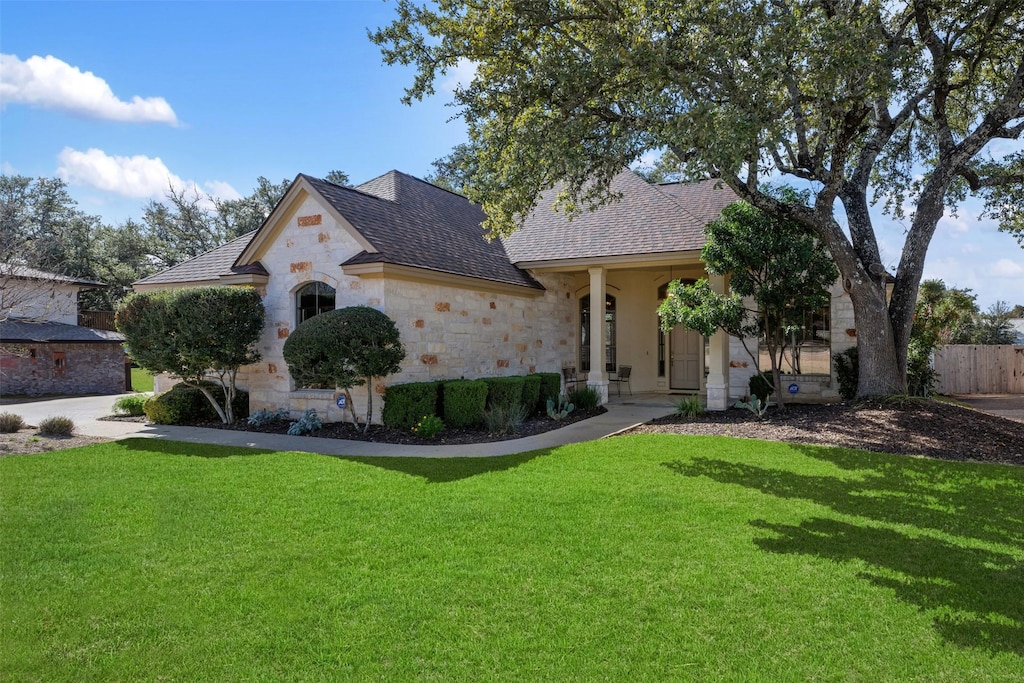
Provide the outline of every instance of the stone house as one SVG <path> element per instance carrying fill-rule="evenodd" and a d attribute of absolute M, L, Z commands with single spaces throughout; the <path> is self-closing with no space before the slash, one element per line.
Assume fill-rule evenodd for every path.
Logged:
<path fill-rule="evenodd" d="M 239 382 L 249 390 L 251 407 L 299 411 L 312 406 L 331 420 L 342 419 L 332 392 L 295 387 L 282 357 L 282 342 L 302 320 L 334 308 L 362 304 L 381 310 L 396 322 L 408 353 L 400 374 L 385 379 L 375 390 L 382 392 L 386 383 L 521 374 L 573 367 L 607 399 L 609 382 L 624 365 L 632 368 L 630 386 L 633 392 L 694 393 L 705 395 L 710 409 L 722 410 L 748 392 L 748 378 L 758 370 L 741 342 L 721 332 L 708 339 L 682 328 L 662 334 L 656 310 L 670 280 L 708 277 L 699 255 L 704 242 L 703 230 L 736 196 L 714 182 L 653 185 L 627 170 L 612 182 L 622 200 L 570 220 L 551 209 L 553 195 L 544 197 L 523 228 L 507 239 L 486 241 L 481 231 L 482 211 L 461 196 L 394 170 L 357 187 L 344 187 L 300 174 L 261 228 L 187 262 L 136 282 L 136 291 L 218 284 L 255 286 L 262 294 L 268 323 L 260 343 L 262 363 L 247 368 Z M 798 341 L 801 373 L 790 380 L 798 398 L 824 401 L 838 397 L 830 357 L 855 343 L 850 300 L 837 285 L 829 309 L 809 313 L 806 334 Z M 728 278 L 711 275 L 712 287 L 725 292 Z M 593 314 L 591 301 L 603 302 L 603 314 Z M 160 389 L 170 386 L 170 380 L 157 380 Z M 756 357 L 756 340 L 746 340 Z"/>
<path fill-rule="evenodd" d="M 124 392 L 126 383 L 125 358 L 121 334 L 78 326 L 78 294 L 81 290 L 105 287 L 103 283 L 4 264 L 0 269 L 0 395 L 83 394 L 114 394 Z"/>

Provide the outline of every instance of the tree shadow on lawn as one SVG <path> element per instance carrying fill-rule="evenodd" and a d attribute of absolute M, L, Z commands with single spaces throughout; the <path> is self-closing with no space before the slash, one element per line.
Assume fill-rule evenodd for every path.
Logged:
<path fill-rule="evenodd" d="M 247 456 L 264 455 L 276 452 L 271 450 L 237 446 L 230 446 L 216 445 L 150 438 L 126 438 L 111 443 L 109 447 L 120 448 L 134 453 L 145 452 L 159 454 L 209 458 L 222 458 L 238 456 Z"/>
<path fill-rule="evenodd" d="M 362 456 L 335 456 L 342 459 L 426 479 L 430 483 L 444 483 L 456 481 L 492 472 L 500 472 L 513 469 L 534 459 L 549 454 L 551 449 L 546 449 L 511 455 L 482 457 L 384 457 Z"/>
<path fill-rule="evenodd" d="M 804 446 L 791 447 L 811 457 L 831 463 L 861 476 L 820 476 L 708 458 L 663 463 L 668 468 L 687 477 L 706 477 L 725 484 L 735 484 L 777 497 L 808 500 L 848 516 L 865 518 L 874 522 L 862 525 L 826 518 L 812 518 L 796 526 L 752 519 L 751 525 L 775 534 L 754 542 L 769 552 L 807 554 L 837 561 L 860 560 L 869 567 L 859 575 L 877 585 L 892 589 L 897 597 L 922 609 L 943 611 L 935 619 L 936 630 L 952 644 L 1024 654 L 1024 562 L 1009 553 L 954 544 L 923 533 L 918 535 L 880 527 L 877 523 L 908 526 L 1024 549 L 1024 469 L 943 462 L 851 450 Z"/>

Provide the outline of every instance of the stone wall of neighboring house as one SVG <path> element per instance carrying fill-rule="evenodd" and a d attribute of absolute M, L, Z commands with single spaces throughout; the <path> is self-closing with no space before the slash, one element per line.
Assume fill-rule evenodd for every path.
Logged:
<path fill-rule="evenodd" d="M 36 395 L 49 394 L 70 395 L 93 394 L 117 394 L 125 392 L 125 353 L 120 343 L 47 343 L 22 344 L 9 344 L 0 349 L 0 383 L 4 395 Z"/>

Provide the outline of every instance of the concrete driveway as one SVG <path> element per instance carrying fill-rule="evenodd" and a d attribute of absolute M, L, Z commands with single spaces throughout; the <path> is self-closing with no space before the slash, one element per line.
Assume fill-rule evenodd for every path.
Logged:
<path fill-rule="evenodd" d="M 1024 394 L 977 394 L 975 395 L 954 395 L 953 398 L 978 410 L 995 415 L 1017 421 L 1024 422 Z"/>
<path fill-rule="evenodd" d="M 0 412 L 10 412 L 20 415 L 29 425 L 38 425 L 40 421 L 48 417 L 63 416 L 71 418 L 75 423 L 77 432 L 81 434 L 111 438 L 123 437 L 143 431 L 145 424 L 132 422 L 98 421 L 97 418 L 111 415 L 114 402 L 121 396 L 131 394 L 113 395 L 28 399 L 20 398 L 16 399 L 0 398 Z"/>

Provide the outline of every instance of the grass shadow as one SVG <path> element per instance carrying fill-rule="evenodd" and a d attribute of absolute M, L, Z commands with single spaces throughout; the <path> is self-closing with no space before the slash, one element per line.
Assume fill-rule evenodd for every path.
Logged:
<path fill-rule="evenodd" d="M 662 463 L 666 467 L 685 477 L 704 477 L 721 483 L 737 485 L 779 498 L 811 501 L 847 516 L 861 518 L 869 522 L 863 525 L 816 517 L 796 526 L 774 524 L 758 519 L 750 523 L 773 533 L 774 537 L 756 541 L 760 548 L 771 552 L 808 554 L 833 560 L 861 560 L 870 567 L 863 575 L 874 584 L 889 587 L 902 600 L 926 609 L 939 609 L 945 616 L 935 618 L 935 627 L 947 641 L 961 645 L 1024 653 L 1024 564 L 1013 555 L 944 541 L 925 534 L 905 533 L 877 525 L 903 525 L 984 542 L 999 543 L 1024 552 L 1024 470 L 1012 467 L 945 462 L 845 449 L 805 446 L 790 446 L 806 456 L 831 463 L 848 473 L 831 476 L 804 474 L 788 470 L 707 458 Z"/>
<path fill-rule="evenodd" d="M 465 479 L 484 474 L 511 470 L 532 460 L 550 453 L 550 449 L 502 456 L 478 457 L 449 457 L 445 458 L 423 457 L 335 456 L 346 460 L 422 478 L 431 483 L 446 483 Z"/>
<path fill-rule="evenodd" d="M 263 455 L 276 452 L 271 450 L 246 447 L 217 445 L 150 438 L 127 438 L 110 443 L 109 447 L 118 448 L 135 453 L 148 453 L 191 457 L 216 458 Z"/>

